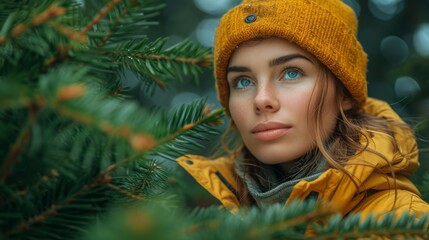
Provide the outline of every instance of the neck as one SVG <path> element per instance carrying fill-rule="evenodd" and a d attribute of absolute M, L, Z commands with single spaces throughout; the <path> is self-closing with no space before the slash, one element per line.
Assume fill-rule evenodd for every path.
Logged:
<path fill-rule="evenodd" d="M 283 171 L 285 178 L 286 179 L 290 179 L 288 180 L 299 178 L 307 175 L 310 173 L 315 171 L 315 169 L 320 168 L 320 161 L 323 157 L 321 153 L 319 151 L 313 150 L 296 159 L 284 163 L 278 164 L 278 167 Z"/>

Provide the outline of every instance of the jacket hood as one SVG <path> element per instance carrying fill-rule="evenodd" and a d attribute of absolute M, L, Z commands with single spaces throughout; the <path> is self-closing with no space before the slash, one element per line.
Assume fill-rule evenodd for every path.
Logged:
<path fill-rule="evenodd" d="M 326 171 L 317 179 L 311 182 L 302 181 L 296 185 L 288 201 L 291 201 L 297 198 L 304 198 L 311 192 L 317 192 L 320 198 L 331 203 L 344 214 L 354 209 L 361 200 L 368 196 L 369 191 L 378 191 L 396 189 L 406 190 L 414 193 L 420 195 L 418 189 L 412 184 L 408 178 L 419 166 L 417 145 L 414 137 L 410 131 L 395 126 L 395 132 L 394 137 L 398 144 L 398 150 L 396 152 L 389 136 L 381 133 L 370 133 L 371 137 L 367 140 L 362 138 L 360 143 L 369 145 L 366 150 L 351 157 L 348 162 L 344 167 L 351 177 L 340 170 L 336 169 L 330 169 Z M 395 113 L 387 103 L 375 99 L 369 98 L 362 110 L 367 114 L 383 118 L 397 122 L 403 123 L 402 119 Z"/>

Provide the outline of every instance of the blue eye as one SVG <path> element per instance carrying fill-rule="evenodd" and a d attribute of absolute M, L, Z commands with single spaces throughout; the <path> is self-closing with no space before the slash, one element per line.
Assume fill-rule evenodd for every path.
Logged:
<path fill-rule="evenodd" d="M 302 73 L 300 71 L 296 70 L 286 70 L 285 74 L 283 75 L 283 79 L 289 80 L 293 80 L 298 78 L 302 76 Z"/>
<path fill-rule="evenodd" d="M 236 84 L 236 88 L 241 89 L 248 87 L 254 84 L 248 79 L 242 78 L 238 80 Z"/>

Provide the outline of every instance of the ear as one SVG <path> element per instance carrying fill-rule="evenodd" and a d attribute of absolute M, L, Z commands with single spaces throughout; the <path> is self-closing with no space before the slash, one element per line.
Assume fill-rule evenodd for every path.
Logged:
<path fill-rule="evenodd" d="M 344 99 L 342 101 L 341 106 L 344 112 L 345 111 L 350 110 L 353 106 L 352 100 L 350 98 L 346 97 L 344 97 Z"/>

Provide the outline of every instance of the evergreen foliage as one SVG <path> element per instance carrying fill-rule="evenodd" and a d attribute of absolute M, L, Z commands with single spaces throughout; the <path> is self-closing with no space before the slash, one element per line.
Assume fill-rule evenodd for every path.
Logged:
<path fill-rule="evenodd" d="M 413 216 L 403 216 L 395 222 L 393 216 L 386 216 L 379 222 L 374 216 L 360 222 L 358 215 L 343 219 L 334 212 L 317 207 L 314 202 L 295 202 L 288 206 L 276 205 L 261 209 L 253 208 L 234 215 L 227 211 L 216 207 L 188 212 L 173 194 L 174 180 L 160 160 L 173 160 L 180 155 L 202 148 L 207 136 L 219 133 L 212 127 L 221 123 L 222 109 L 211 110 L 204 100 L 196 100 L 189 104 L 172 109 L 149 109 L 130 99 L 121 83 L 125 71 L 132 71 L 141 81 L 148 97 L 158 88 L 165 89 L 170 81 L 183 81 L 190 78 L 197 82 L 200 72 L 211 65 L 211 51 L 187 40 L 167 49 L 166 38 L 153 40 L 143 35 L 144 29 L 156 24 L 152 19 L 164 6 L 155 0 L 74 0 L 4 0 L 0 4 L 0 239 L 140 239 L 146 237 L 150 239 L 199 239 L 203 238 L 224 239 L 271 239 L 275 238 L 304 239 L 306 230 L 311 229 L 318 232 L 317 239 L 346 239 L 363 237 L 394 236 L 429 238 L 426 218 L 415 221 Z"/>

